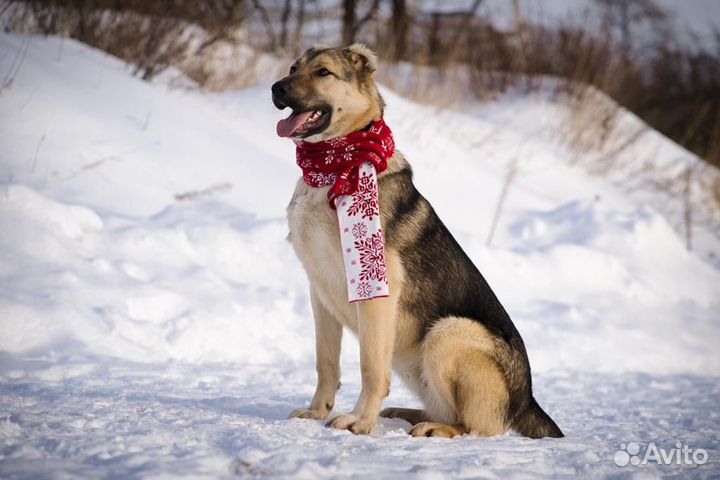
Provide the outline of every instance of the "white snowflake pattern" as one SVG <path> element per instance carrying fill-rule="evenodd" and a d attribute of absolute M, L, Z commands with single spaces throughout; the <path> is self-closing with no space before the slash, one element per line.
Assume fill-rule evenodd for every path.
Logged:
<path fill-rule="evenodd" d="M 327 141 L 328 145 L 332 148 L 334 149 L 341 148 L 347 145 L 347 139 L 343 137 L 339 137 L 337 138 L 331 139 Z"/>
<path fill-rule="evenodd" d="M 329 186 L 334 184 L 336 178 L 335 174 L 326 174 L 319 172 L 310 171 L 305 174 L 311 185 L 319 187 L 324 186 Z"/>

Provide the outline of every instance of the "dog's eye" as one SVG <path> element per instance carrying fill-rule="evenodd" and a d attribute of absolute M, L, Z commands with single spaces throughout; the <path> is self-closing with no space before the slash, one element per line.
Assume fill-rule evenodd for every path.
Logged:
<path fill-rule="evenodd" d="M 323 68 L 318 71 L 318 72 L 320 76 L 326 76 L 330 74 L 329 70 L 325 69 L 327 68 Z"/>
<path fill-rule="evenodd" d="M 294 66 L 291 66 L 289 72 L 290 75 L 294 74 L 297 70 L 298 69 Z"/>

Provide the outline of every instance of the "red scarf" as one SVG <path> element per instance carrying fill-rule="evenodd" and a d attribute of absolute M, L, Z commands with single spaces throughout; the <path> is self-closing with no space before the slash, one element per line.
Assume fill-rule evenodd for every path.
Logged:
<path fill-rule="evenodd" d="M 335 198 L 342 195 L 351 195 L 359 190 L 359 171 L 362 164 L 369 161 L 373 164 L 378 174 L 387 169 L 387 160 L 394 154 L 394 142 L 391 130 L 382 119 L 372 123 L 369 129 L 351 133 L 343 137 L 317 142 L 296 141 L 296 151 L 297 163 L 303 171 L 303 178 L 306 184 L 313 187 L 322 187 L 332 185 L 327 194 L 331 208 L 335 209 Z"/>

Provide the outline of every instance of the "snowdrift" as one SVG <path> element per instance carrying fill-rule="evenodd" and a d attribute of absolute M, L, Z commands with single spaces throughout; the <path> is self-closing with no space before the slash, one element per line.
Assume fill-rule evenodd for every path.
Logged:
<path fill-rule="evenodd" d="M 13 86 L 2 95 L 1 208 L 4 300 L 0 304 L 3 332 L 0 347 L 7 352 L 82 351 L 141 361 L 283 361 L 312 355 L 304 275 L 286 243 L 284 209 L 298 176 L 291 143 L 275 137 L 273 125 L 279 115 L 271 105 L 267 85 L 236 93 L 210 95 L 144 83 L 130 76 L 122 63 L 68 40 L 34 38 Z M 541 135 L 529 137 L 526 119 L 500 128 L 493 121 L 502 109 L 524 112 L 519 99 L 495 105 L 490 119 L 420 106 L 386 91 L 388 123 L 393 126 L 399 147 L 414 165 L 418 185 L 491 282 L 524 332 L 537 332 L 543 339 L 525 334 L 536 369 L 572 368 L 710 372 L 720 368 L 720 359 L 710 353 L 719 339 L 714 308 L 720 298 L 720 273 L 688 252 L 665 219 L 648 206 L 631 202 L 615 188 L 570 166 L 564 151 Z M 511 157 L 522 158 L 517 183 L 511 187 L 491 249 L 484 245 Z M 531 102 L 527 109 L 536 124 L 558 107 Z M 21 44 L 21 37 L 3 36 L 6 64 Z M 618 365 L 614 359 L 619 345 L 636 350 L 632 360 Z M 673 325 L 689 333 L 687 341 L 666 334 Z M 467 149 L 467 138 L 488 139 L 484 148 Z"/>

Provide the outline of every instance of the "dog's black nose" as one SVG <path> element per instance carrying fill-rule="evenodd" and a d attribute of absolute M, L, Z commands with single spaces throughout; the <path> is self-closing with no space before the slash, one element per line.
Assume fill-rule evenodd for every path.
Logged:
<path fill-rule="evenodd" d="M 285 84 L 281 81 L 279 81 L 272 85 L 271 89 L 274 96 L 282 96 L 286 94 L 287 92 L 287 88 Z"/>
<path fill-rule="evenodd" d="M 272 93 L 272 100 L 275 106 L 279 109 L 284 109 L 287 105 L 287 96 L 289 92 L 289 88 L 287 87 L 287 83 L 281 80 L 272 85 L 271 89 Z"/>

